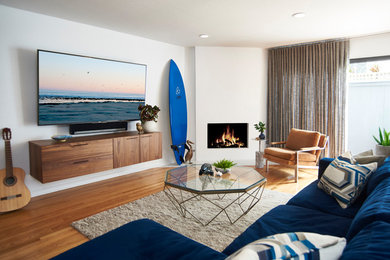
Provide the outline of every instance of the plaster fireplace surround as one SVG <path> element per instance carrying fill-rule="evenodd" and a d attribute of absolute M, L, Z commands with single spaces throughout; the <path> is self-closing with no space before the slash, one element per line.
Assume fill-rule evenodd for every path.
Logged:
<path fill-rule="evenodd" d="M 231 148 L 248 148 L 248 123 L 207 123 L 207 148 L 222 148 L 226 149 Z"/>

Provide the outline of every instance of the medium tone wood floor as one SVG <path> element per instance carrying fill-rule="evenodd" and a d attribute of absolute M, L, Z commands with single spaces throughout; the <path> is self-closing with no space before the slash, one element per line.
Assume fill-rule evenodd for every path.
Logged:
<path fill-rule="evenodd" d="M 162 190 L 165 174 L 169 168 L 156 168 L 99 182 L 65 190 L 33 198 L 25 208 L 12 212 L 0 214 L 0 259 L 48 259 L 89 240 L 70 226 L 72 222 L 97 213 L 152 194 Z M 300 170 L 299 183 L 294 183 L 294 169 L 271 165 L 269 173 L 265 173 L 262 169 L 257 170 L 267 178 L 267 184 L 266 188 L 283 192 L 294 194 L 317 178 L 317 170 Z"/>

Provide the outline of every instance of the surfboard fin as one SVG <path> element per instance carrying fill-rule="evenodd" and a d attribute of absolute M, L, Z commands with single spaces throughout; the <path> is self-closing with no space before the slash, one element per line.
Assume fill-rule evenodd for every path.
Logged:
<path fill-rule="evenodd" d="M 171 145 L 171 149 L 178 153 L 179 153 L 179 149 L 177 145 Z M 185 162 L 183 156 L 180 155 L 179 158 L 182 163 L 184 163 Z"/>
<path fill-rule="evenodd" d="M 179 151 L 177 146 L 175 145 L 171 145 L 171 149 L 177 152 Z"/>

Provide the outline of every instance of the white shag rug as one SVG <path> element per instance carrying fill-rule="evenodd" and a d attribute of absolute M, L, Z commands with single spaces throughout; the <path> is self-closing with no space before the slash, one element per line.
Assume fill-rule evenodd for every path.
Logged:
<path fill-rule="evenodd" d="M 192 239 L 208 246 L 218 251 L 222 251 L 229 244 L 248 227 L 260 217 L 276 206 L 284 204 L 294 195 L 266 189 L 264 189 L 261 200 L 245 215 L 234 224 L 231 224 L 225 214 L 221 214 L 208 225 L 204 226 L 195 221 L 188 213 L 186 217 L 182 217 L 163 191 L 97 214 L 91 216 L 72 223 L 73 227 L 90 239 L 95 238 L 127 223 L 142 218 L 148 218 L 153 220 Z M 192 200 L 192 204 L 187 206 L 192 212 L 204 222 L 211 219 L 215 214 L 217 209 L 205 200 Z M 239 216 L 240 212 L 238 207 L 229 208 L 229 214 L 233 216 Z M 227 202 L 232 201 L 227 197 L 223 200 Z M 227 196 L 237 196 L 237 195 L 228 194 Z"/>

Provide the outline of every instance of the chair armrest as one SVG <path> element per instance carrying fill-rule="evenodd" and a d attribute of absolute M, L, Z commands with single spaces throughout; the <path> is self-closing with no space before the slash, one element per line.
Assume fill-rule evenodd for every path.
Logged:
<path fill-rule="evenodd" d="M 286 141 L 280 141 L 278 142 L 270 142 L 269 145 L 276 145 L 285 144 L 288 142 Z"/>
<path fill-rule="evenodd" d="M 325 147 L 321 147 L 315 146 L 317 147 L 305 147 L 301 148 L 298 150 L 296 151 L 299 152 L 303 152 L 312 151 L 321 150 L 325 149 Z"/>

